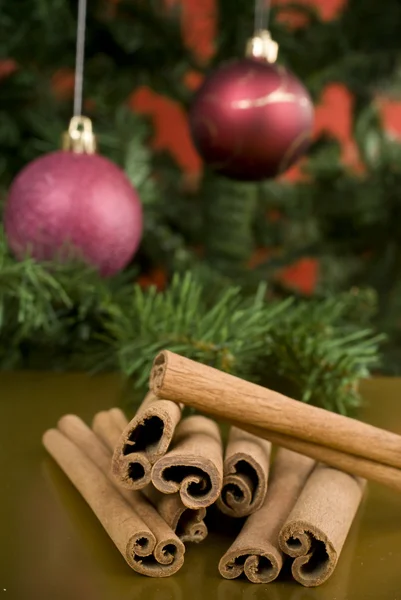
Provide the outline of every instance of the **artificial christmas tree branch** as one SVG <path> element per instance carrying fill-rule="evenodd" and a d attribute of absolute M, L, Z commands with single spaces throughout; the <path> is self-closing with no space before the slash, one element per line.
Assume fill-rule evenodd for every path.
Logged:
<path fill-rule="evenodd" d="M 295 398 L 348 414 L 360 401 L 357 384 L 377 362 L 379 339 L 365 325 L 362 329 L 354 322 L 372 311 L 372 302 L 362 294 L 341 295 L 326 301 L 303 302 L 266 300 L 266 289 L 262 286 L 254 297 L 243 296 L 239 288 L 221 286 L 207 273 L 200 279 L 190 275 L 176 276 L 164 292 L 159 292 L 154 288 L 144 290 L 126 275 L 107 280 L 101 278 L 89 268 L 81 265 L 40 264 L 29 258 L 19 262 L 10 257 L 4 242 L 0 247 L 0 364 L 2 368 L 82 368 L 92 371 L 119 370 L 139 387 L 146 383 L 154 355 L 165 346 L 188 357 L 251 380 L 266 380 L 277 389 L 284 389 L 290 384 Z"/>

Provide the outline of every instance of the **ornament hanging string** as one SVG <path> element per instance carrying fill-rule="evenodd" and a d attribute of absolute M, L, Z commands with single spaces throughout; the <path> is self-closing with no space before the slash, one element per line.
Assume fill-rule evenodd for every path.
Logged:
<path fill-rule="evenodd" d="M 260 32 L 268 29 L 269 16 L 270 12 L 270 0 L 255 0 L 255 11 L 254 30 L 255 34 L 261 33 Z"/>
<path fill-rule="evenodd" d="M 76 46 L 75 82 L 74 85 L 74 116 L 82 116 L 83 92 L 84 64 L 85 43 L 86 25 L 87 0 L 79 0 L 78 5 L 77 35 Z"/>

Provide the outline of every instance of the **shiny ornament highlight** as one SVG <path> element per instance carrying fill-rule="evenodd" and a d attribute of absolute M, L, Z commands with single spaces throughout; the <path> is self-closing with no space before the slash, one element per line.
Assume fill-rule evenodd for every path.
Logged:
<path fill-rule="evenodd" d="M 113 275 L 122 269 L 130 262 L 140 242 L 142 231 L 142 209 L 139 197 L 122 170 L 107 159 L 97 154 L 79 154 L 71 152 L 58 151 L 38 158 L 26 166 L 15 179 L 11 187 L 5 209 L 4 220 L 6 234 L 10 248 L 19 259 L 29 253 L 39 261 L 59 259 L 65 261 L 73 257 L 79 257 L 95 267 L 105 276 Z"/>
<path fill-rule="evenodd" d="M 237 180 L 254 181 L 270 178 L 284 172 L 304 154 L 310 143 L 313 124 L 313 104 L 307 91 L 297 78 L 280 65 L 272 64 L 263 59 L 245 58 L 224 65 L 208 77 L 197 93 L 190 111 L 190 126 L 194 142 L 205 163 L 220 174 Z"/>

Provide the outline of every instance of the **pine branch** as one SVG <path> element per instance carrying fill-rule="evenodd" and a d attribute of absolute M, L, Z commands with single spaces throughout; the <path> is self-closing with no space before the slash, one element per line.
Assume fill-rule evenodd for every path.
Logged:
<path fill-rule="evenodd" d="M 145 292 L 136 286 L 131 309 L 117 320 L 110 323 L 109 330 L 112 338 L 116 340 L 118 357 L 122 371 L 128 376 L 134 377 L 138 385 L 142 385 L 147 379 L 152 360 L 157 352 L 165 348 L 206 363 L 228 372 L 243 375 L 247 374 L 265 346 L 265 335 L 272 325 L 274 318 L 288 307 L 288 301 L 275 305 L 266 306 L 264 302 L 264 290 L 262 286 L 253 299 L 243 299 L 238 288 L 231 287 L 216 297 L 212 305 L 205 301 L 205 290 L 190 274 L 181 277 L 174 277 L 170 288 L 165 293 L 159 293 L 153 288 Z"/>
<path fill-rule="evenodd" d="M 359 405 L 358 381 L 369 375 L 369 369 L 378 363 L 378 344 L 384 338 L 374 335 L 370 329 L 355 327 L 350 318 L 357 307 L 361 308 L 369 296 L 350 294 L 314 303 L 266 302 L 264 287 L 260 288 L 253 299 L 242 299 L 239 289 L 234 288 L 218 293 L 211 305 L 204 300 L 204 289 L 189 274 L 182 279 L 176 276 L 167 292 L 160 294 L 155 289 L 144 292 L 136 287 L 131 309 L 109 324 L 109 334 L 115 340 L 120 369 L 140 387 L 147 381 L 152 361 L 156 353 L 165 348 L 250 380 L 258 380 L 262 371 L 263 379 L 274 383 L 280 388 L 291 384 L 300 400 L 322 406 L 330 410 L 346 414 Z M 281 381 L 277 382 L 272 374 L 281 376 Z M 365 306 L 365 316 L 370 313 Z"/>
<path fill-rule="evenodd" d="M 0 368 L 23 368 L 31 365 L 32 359 L 35 366 L 42 364 L 47 368 L 70 368 L 70 358 L 77 352 L 84 354 L 86 349 L 95 341 L 94 331 L 97 337 L 106 317 L 113 313 L 116 306 L 123 306 L 128 290 L 131 291 L 131 283 L 127 281 L 127 275 L 106 282 L 94 271 L 85 265 L 75 263 L 63 264 L 55 263 L 41 264 L 28 257 L 19 262 L 9 255 L 4 237 L 0 237 Z M 42 362 L 41 355 L 50 354 Z"/>
<path fill-rule="evenodd" d="M 288 311 L 270 332 L 271 343 L 275 351 L 270 360 L 265 363 L 273 379 L 280 375 L 282 379 L 281 386 L 291 384 L 296 396 L 300 400 L 343 414 L 351 413 L 362 402 L 358 390 L 358 380 L 368 377 L 370 369 L 378 365 L 378 344 L 384 340 L 383 336 L 372 334 L 372 330 L 367 328 L 358 328 L 348 319 L 356 307 L 361 305 L 361 299 L 351 294 L 326 300 L 322 302 L 302 302 L 292 311 Z"/>
<path fill-rule="evenodd" d="M 278 302 L 267 301 L 265 287 L 261 285 L 253 297 L 244 297 L 239 287 L 226 287 L 210 272 L 204 270 L 201 279 L 189 274 L 174 277 L 168 289 L 160 294 L 154 287 L 144 291 L 138 284 L 133 285 L 127 275 L 106 281 L 84 265 L 39 264 L 30 258 L 17 262 L 9 256 L 3 239 L 0 251 L 0 358 L 3 368 L 37 365 L 38 354 L 44 353 L 46 367 L 66 368 L 79 364 L 80 368 L 99 370 L 118 368 L 140 387 L 146 383 L 154 355 L 164 347 L 226 371 L 252 380 L 259 379 L 261 366 L 264 373 L 277 373 L 289 383 L 296 384 L 300 399 L 343 412 L 349 411 L 359 400 L 356 385 L 359 378 L 367 376 L 370 367 L 377 362 L 377 338 L 365 327 L 361 329 L 352 324 L 356 312 L 359 317 L 363 304 L 371 306 L 371 299 L 365 295 L 348 295 L 314 303 L 293 303 L 291 299 Z M 362 314 L 368 314 L 366 306 Z"/>

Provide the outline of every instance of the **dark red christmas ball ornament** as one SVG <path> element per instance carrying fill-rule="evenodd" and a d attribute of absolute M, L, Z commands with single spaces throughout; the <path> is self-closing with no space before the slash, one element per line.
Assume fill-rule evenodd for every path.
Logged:
<path fill-rule="evenodd" d="M 190 127 L 195 144 L 205 163 L 220 174 L 236 180 L 253 181 L 274 177 L 288 169 L 307 149 L 310 143 L 313 123 L 313 104 L 307 91 L 297 78 L 283 67 L 269 62 L 263 58 L 249 57 L 224 65 L 208 77 L 197 93 L 190 111 Z"/>
<path fill-rule="evenodd" d="M 12 184 L 5 209 L 4 221 L 7 238 L 10 248 L 19 259 L 28 253 L 40 261 L 58 259 L 64 261 L 77 256 L 97 268 L 102 275 L 110 276 L 124 268 L 133 256 L 140 242 L 142 231 L 142 206 L 138 195 L 121 169 L 104 157 L 93 153 L 76 153 L 68 151 L 57 151 L 34 160 L 21 171 Z"/>

